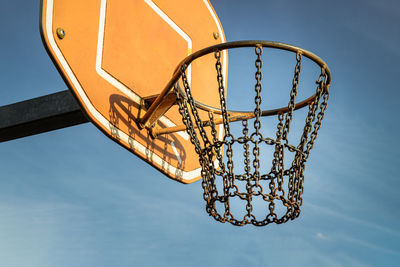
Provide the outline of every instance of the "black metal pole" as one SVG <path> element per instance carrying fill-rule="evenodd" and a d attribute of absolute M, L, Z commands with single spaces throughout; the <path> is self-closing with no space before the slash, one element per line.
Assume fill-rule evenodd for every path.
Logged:
<path fill-rule="evenodd" d="M 0 142 L 2 142 L 55 130 L 84 123 L 89 122 L 75 99 L 72 95 L 69 90 L 63 91 L 48 95 L 0 107 Z"/>

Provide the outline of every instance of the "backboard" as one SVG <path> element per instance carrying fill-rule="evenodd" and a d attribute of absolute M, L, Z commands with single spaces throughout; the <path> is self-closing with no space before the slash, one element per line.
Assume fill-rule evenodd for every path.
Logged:
<path fill-rule="evenodd" d="M 197 156 L 186 132 L 182 131 L 153 139 L 147 129 L 141 129 L 137 122 L 143 112 L 143 101 L 153 98 L 161 92 L 170 79 L 180 61 L 193 52 L 212 45 L 225 42 L 224 32 L 215 11 L 208 0 L 89 0 L 81 1 L 59 0 L 42 0 L 41 31 L 43 42 L 48 52 L 64 79 L 90 120 L 106 135 L 156 168 L 169 177 L 184 183 L 190 183 L 200 179 L 200 168 Z M 216 107 L 219 100 L 217 90 L 213 90 L 217 84 L 215 73 L 210 65 L 215 64 L 215 60 L 211 54 L 188 67 L 188 80 L 196 97 L 200 102 Z M 172 106 L 157 122 L 159 127 L 171 127 L 182 124 L 182 119 L 176 106 Z M 222 56 L 223 72 L 226 78 L 227 66 L 227 55 L 225 51 Z"/>

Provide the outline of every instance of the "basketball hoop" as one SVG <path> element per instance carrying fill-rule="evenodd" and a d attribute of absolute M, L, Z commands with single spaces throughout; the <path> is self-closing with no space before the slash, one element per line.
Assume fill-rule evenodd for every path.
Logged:
<path fill-rule="evenodd" d="M 89 120 L 106 135 L 170 178 L 183 183 L 193 183 L 201 178 L 207 212 L 217 220 L 238 225 L 252 224 L 258 226 L 274 223 L 282 223 L 299 216 L 302 199 L 305 165 L 318 134 L 327 105 L 331 75 L 326 63 L 311 52 L 288 44 L 266 41 L 249 41 L 227 42 L 221 24 L 209 1 L 198 0 L 184 1 L 165 1 L 161 6 L 151 1 L 118 1 L 96 0 L 92 3 L 100 8 L 95 9 L 78 1 L 56 0 L 42 0 L 40 27 L 43 43 L 57 68 Z M 265 48 L 277 49 L 295 53 L 295 66 L 288 104 L 280 108 L 262 111 L 262 55 Z M 255 66 L 254 107 L 249 111 L 235 111 L 227 109 L 227 95 L 228 49 L 249 48 L 255 49 Z M 302 101 L 296 101 L 302 63 L 305 56 L 320 68 L 313 78 L 317 84 L 314 94 Z M 289 131 L 294 132 L 292 124 L 294 111 L 303 108 L 306 120 L 298 141 L 288 137 Z M 276 125 L 276 133 L 267 138 L 263 117 L 272 116 Z M 243 204 L 244 215 L 235 213 L 234 202 Z M 260 218 L 257 207 L 261 202 L 266 211 Z M 267 153 L 272 157 L 264 164 Z M 184 58 L 176 69 L 175 63 Z M 235 126 L 240 128 L 237 135 Z M 238 160 L 238 154 L 244 157 Z"/>
<path fill-rule="evenodd" d="M 330 71 L 326 63 L 317 56 L 310 52 L 294 46 L 281 43 L 264 41 L 241 41 L 216 45 L 199 51 L 185 58 L 178 67 L 173 77 L 167 86 L 147 112 L 152 113 L 167 95 L 171 95 L 170 90 L 174 89 L 181 116 L 184 125 L 161 129 L 155 127 L 151 130 L 153 137 L 186 129 L 198 155 L 201 168 L 202 184 L 207 213 L 218 221 L 223 222 L 229 222 L 234 225 L 241 226 L 248 224 L 263 226 L 273 223 L 280 224 L 299 217 L 302 201 L 305 164 L 316 139 L 323 119 L 329 97 Z M 254 111 L 242 112 L 228 110 L 221 63 L 221 51 L 241 47 L 255 48 L 256 59 Z M 294 52 L 296 61 L 288 106 L 272 110 L 261 110 L 261 103 L 262 57 L 263 48 L 279 49 Z M 214 52 L 220 102 L 219 108 L 214 108 L 198 102 L 194 99 L 188 80 L 187 73 L 188 66 L 196 59 Z M 300 77 L 302 58 L 308 57 L 320 67 L 320 73 L 316 80 L 316 86 L 315 93 L 310 97 L 296 104 L 297 90 Z M 304 128 L 298 144 L 289 144 L 288 136 L 293 116 L 295 110 L 308 107 L 308 111 Z M 265 116 L 277 116 L 276 137 L 264 137 L 260 118 Z M 273 148 L 272 162 L 270 169 L 260 165 L 260 160 L 264 152 L 260 148 L 263 144 Z M 239 171 L 235 168 L 233 159 L 234 145 L 239 145 L 242 151 L 236 152 L 244 156 L 244 167 Z M 245 207 L 244 215 L 241 219 L 233 216 L 231 202 L 243 202 Z M 254 199 L 261 199 L 265 212 L 262 218 L 256 218 L 253 208 Z M 236 121 L 242 121 L 242 131 L 240 135 L 232 133 L 231 124 Z M 285 153 L 293 153 L 293 159 L 289 165 L 284 163 Z M 216 124 L 222 124 L 224 129 L 222 138 L 217 136 Z M 200 119 L 199 110 L 208 112 L 208 120 Z"/>

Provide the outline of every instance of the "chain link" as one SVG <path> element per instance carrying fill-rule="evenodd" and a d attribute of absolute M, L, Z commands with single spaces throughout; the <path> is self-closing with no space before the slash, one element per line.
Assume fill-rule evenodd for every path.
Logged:
<path fill-rule="evenodd" d="M 305 164 L 313 147 L 323 120 L 329 96 L 327 81 L 328 77 L 323 67 L 317 80 L 316 96 L 314 100 L 309 106 L 305 125 L 299 144 L 295 146 L 289 143 L 288 136 L 295 108 L 301 70 L 302 56 L 300 52 L 296 52 L 296 62 L 287 112 L 278 114 L 278 122 L 276 128 L 276 138 L 263 137 L 261 132 L 262 102 L 262 59 L 263 49 L 262 45 L 255 45 L 255 75 L 254 120 L 252 133 L 249 124 L 249 119 L 242 120 L 242 127 L 241 136 L 235 138 L 231 131 L 227 106 L 226 93 L 222 71 L 221 54 L 219 50 L 214 52 L 219 98 L 223 127 L 223 138 L 219 140 L 213 111 L 208 113 L 208 122 L 204 123 L 201 119 L 193 98 L 186 74 L 187 66 L 183 65 L 181 69 L 181 78 L 185 95 L 180 94 L 178 82 L 175 86 L 179 111 L 192 143 L 199 158 L 202 179 L 203 197 L 206 202 L 206 211 L 218 221 L 223 222 L 229 222 L 234 225 L 241 226 L 248 224 L 263 226 L 273 223 L 280 224 L 299 217 L 302 201 Z M 261 149 L 263 145 L 274 147 L 272 166 L 269 172 L 261 173 Z M 234 144 L 240 144 L 243 149 L 243 171 L 235 170 L 233 148 Z M 234 215 L 230 205 L 232 201 L 245 201 L 245 211 L 242 218 Z M 265 201 L 267 210 L 264 218 L 256 218 L 255 214 L 254 202 L 260 200 Z M 294 158 L 289 168 L 285 169 L 285 153 L 294 153 Z M 211 130 L 207 133 L 204 129 L 204 125 L 210 126 Z M 223 190 L 219 189 L 215 184 L 222 182 Z M 268 193 L 263 189 L 268 188 Z M 287 179 L 285 184 L 285 175 Z"/>

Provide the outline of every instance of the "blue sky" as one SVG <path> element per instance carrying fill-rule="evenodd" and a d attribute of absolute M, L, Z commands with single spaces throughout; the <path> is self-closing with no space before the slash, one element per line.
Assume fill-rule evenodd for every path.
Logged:
<path fill-rule="evenodd" d="M 251 39 L 264 39 L 294 44 L 316 53 L 327 62 L 332 72 L 331 96 L 325 120 L 315 147 L 307 164 L 304 200 L 301 217 L 283 225 L 272 225 L 262 228 L 233 226 L 216 222 L 205 213 L 200 182 L 185 185 L 174 182 L 107 138 L 92 125 L 86 124 L 0 144 L 0 266 L 249 266 L 397 266 L 400 259 L 399 193 L 400 183 L 398 171 L 400 156 L 397 138 L 400 129 L 398 115 L 400 55 L 400 3 L 394 0 L 324 1 L 240 1 L 217 0 L 211 1 L 222 23 L 228 41 Z M 2 0 L 0 14 L 0 75 L 2 83 L 0 93 L 0 106 L 67 89 L 44 50 L 38 30 L 39 1 Z"/>

